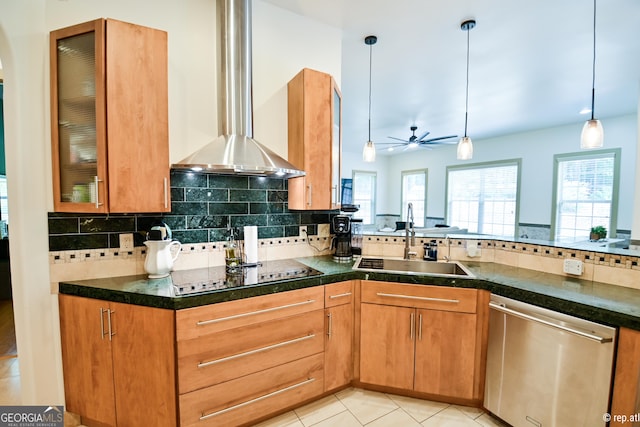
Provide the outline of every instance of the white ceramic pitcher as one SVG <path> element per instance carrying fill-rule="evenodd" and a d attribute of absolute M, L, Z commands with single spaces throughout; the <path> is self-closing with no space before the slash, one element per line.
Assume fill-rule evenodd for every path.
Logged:
<path fill-rule="evenodd" d="M 173 267 L 173 264 L 177 258 L 180 252 L 181 244 L 179 241 L 163 240 L 148 240 L 144 242 L 147 249 L 146 257 L 144 265 L 145 271 L 149 274 L 149 278 L 160 278 L 168 276 Z M 172 252 L 172 247 L 178 247 L 175 251 L 175 256 Z"/>

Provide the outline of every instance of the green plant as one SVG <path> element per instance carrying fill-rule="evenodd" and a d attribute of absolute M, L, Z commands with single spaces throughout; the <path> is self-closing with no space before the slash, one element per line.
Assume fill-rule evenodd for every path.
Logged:
<path fill-rule="evenodd" d="M 591 228 L 591 232 L 592 238 L 597 235 L 597 239 L 602 239 L 606 237 L 607 233 L 607 231 L 605 227 L 601 226 L 595 226 Z"/>

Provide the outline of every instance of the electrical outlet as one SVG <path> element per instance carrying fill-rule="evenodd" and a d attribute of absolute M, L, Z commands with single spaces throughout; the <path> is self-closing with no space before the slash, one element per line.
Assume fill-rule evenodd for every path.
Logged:
<path fill-rule="evenodd" d="M 132 250 L 134 247 L 133 233 L 123 233 L 119 235 L 119 245 L 121 249 L 126 250 Z"/>
<path fill-rule="evenodd" d="M 330 224 L 326 223 L 328 224 L 318 224 L 318 235 L 321 236 L 329 236 L 330 234 Z"/>
<path fill-rule="evenodd" d="M 582 261 L 574 259 L 564 259 L 563 270 L 564 272 L 568 274 L 577 275 L 582 275 L 583 271 L 583 265 Z"/>
<path fill-rule="evenodd" d="M 299 236 L 306 237 L 307 235 L 307 227 L 306 225 L 304 226 L 299 226 Z"/>

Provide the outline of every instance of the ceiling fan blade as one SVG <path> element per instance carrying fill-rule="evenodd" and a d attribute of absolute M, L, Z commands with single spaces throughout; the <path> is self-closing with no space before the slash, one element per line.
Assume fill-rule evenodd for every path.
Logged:
<path fill-rule="evenodd" d="M 410 142 L 407 140 L 403 139 L 390 136 L 388 136 L 388 138 L 404 142 Z"/>
<path fill-rule="evenodd" d="M 419 141 L 423 144 L 426 144 L 433 143 L 438 141 L 442 141 L 447 139 L 456 138 L 457 138 L 457 135 L 448 135 L 450 136 L 445 136 L 441 137 L 433 138 L 427 140 Z"/>
<path fill-rule="evenodd" d="M 431 133 L 428 131 L 426 132 L 422 135 L 418 137 L 417 137 L 415 141 L 418 142 L 422 142 L 423 139 Z"/>

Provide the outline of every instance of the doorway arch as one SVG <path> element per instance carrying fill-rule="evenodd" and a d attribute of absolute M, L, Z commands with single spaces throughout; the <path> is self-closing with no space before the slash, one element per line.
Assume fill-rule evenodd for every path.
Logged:
<path fill-rule="evenodd" d="M 5 88 L 4 107 L 7 174 L 9 183 L 8 191 L 11 202 L 9 209 L 12 219 L 10 246 L 12 285 L 17 346 L 20 357 L 21 403 L 27 405 L 60 405 L 64 403 L 57 304 L 57 294 L 53 292 L 49 277 L 47 212 L 50 204 L 50 168 L 48 128 L 48 70 L 47 37 L 44 1 L 31 0 L 23 2 L 9 2 L 3 5 L 3 12 L 0 16 L 0 56 L 3 62 Z"/>

